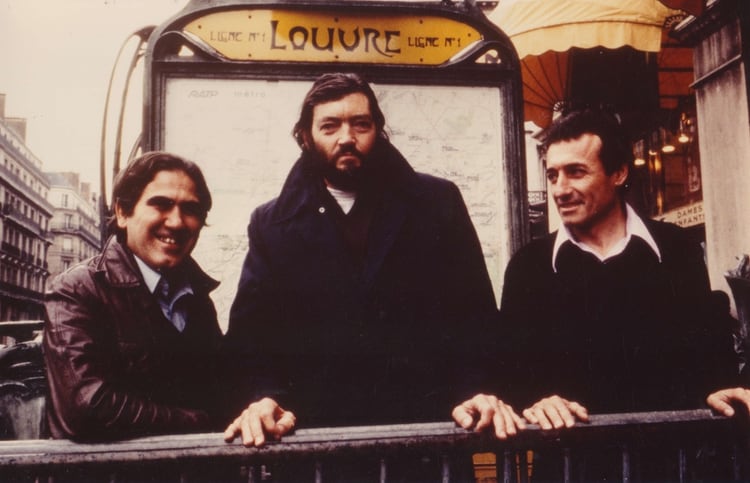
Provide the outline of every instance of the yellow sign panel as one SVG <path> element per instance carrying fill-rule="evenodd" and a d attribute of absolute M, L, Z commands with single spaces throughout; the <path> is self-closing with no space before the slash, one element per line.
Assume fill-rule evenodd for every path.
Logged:
<path fill-rule="evenodd" d="M 184 31 L 195 36 L 230 60 L 245 61 L 338 62 L 437 65 L 444 63 L 471 44 L 480 40 L 482 36 L 477 30 L 461 22 L 437 16 L 403 15 L 386 15 L 372 17 L 328 11 L 246 10 L 219 11 L 197 19 L 184 26 Z"/>

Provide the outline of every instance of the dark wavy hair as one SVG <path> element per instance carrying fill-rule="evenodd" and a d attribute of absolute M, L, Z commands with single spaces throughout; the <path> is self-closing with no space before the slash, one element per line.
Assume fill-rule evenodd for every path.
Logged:
<path fill-rule="evenodd" d="M 115 210 L 118 205 L 126 215 L 131 215 L 145 188 L 155 177 L 160 171 L 182 171 L 194 182 L 201 212 L 200 217 L 203 224 L 212 205 L 212 199 L 206 182 L 202 172 L 197 164 L 170 153 L 159 151 L 151 151 L 131 160 L 125 168 L 118 173 L 115 179 L 112 195 L 112 213 L 107 223 L 108 233 L 117 235 L 119 240 L 124 241 L 125 237 L 124 230 L 118 227 Z"/>
<path fill-rule="evenodd" d="M 574 140 L 587 133 L 596 135 L 601 139 L 602 145 L 599 155 L 606 173 L 610 175 L 624 165 L 630 165 L 633 159 L 632 149 L 628 140 L 625 129 L 621 125 L 619 119 L 613 114 L 605 110 L 596 108 L 584 108 L 586 109 L 572 111 L 561 116 L 555 120 L 545 133 L 540 150 L 542 157 L 546 162 L 546 155 L 550 145 L 563 141 Z"/>
<path fill-rule="evenodd" d="M 371 113 L 379 137 L 385 139 L 389 138 L 385 132 L 385 118 L 372 88 L 360 75 L 353 73 L 326 73 L 315 80 L 313 85 L 304 98 L 299 118 L 294 127 L 292 133 L 299 146 L 306 150 L 305 137 L 310 135 L 312 126 L 313 113 L 315 106 L 338 100 L 350 94 L 361 93 L 367 97 Z"/>

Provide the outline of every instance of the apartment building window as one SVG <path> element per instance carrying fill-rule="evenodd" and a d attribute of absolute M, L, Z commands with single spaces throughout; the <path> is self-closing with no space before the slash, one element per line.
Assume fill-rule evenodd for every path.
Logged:
<path fill-rule="evenodd" d="M 64 226 L 67 228 L 72 228 L 72 215 L 70 214 L 65 214 L 64 217 Z"/>
<path fill-rule="evenodd" d="M 65 194 L 62 194 L 61 202 L 61 206 L 65 208 L 68 207 L 68 194 L 64 193 Z"/>

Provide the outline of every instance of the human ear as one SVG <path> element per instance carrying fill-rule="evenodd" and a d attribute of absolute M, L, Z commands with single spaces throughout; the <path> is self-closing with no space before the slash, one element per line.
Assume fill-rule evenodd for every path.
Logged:
<path fill-rule="evenodd" d="M 116 200 L 114 209 L 118 227 L 125 230 L 127 224 L 127 220 L 128 216 L 126 214 L 124 209 L 123 209 L 119 200 Z"/>
<path fill-rule="evenodd" d="M 628 168 L 627 164 L 623 164 L 619 169 L 615 171 L 614 176 L 615 186 L 621 186 L 625 184 L 627 180 L 629 172 L 629 168 Z"/>
<path fill-rule="evenodd" d="M 310 133 L 307 131 L 305 131 L 301 133 L 300 140 L 300 144 L 302 148 L 306 151 L 308 151 L 312 150 L 312 146 L 313 144 L 312 142 Z"/>

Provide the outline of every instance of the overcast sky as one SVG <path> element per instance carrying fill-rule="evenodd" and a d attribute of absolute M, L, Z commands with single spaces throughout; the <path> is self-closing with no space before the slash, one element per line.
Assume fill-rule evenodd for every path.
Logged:
<path fill-rule="evenodd" d="M 146 25 L 159 24 L 181 10 L 188 0 L 0 0 L 0 93 L 6 94 L 5 116 L 27 118 L 27 145 L 42 162 L 44 171 L 79 171 L 85 180 L 98 183 L 98 170 L 102 114 L 109 76 L 120 46 L 130 34 Z"/>

